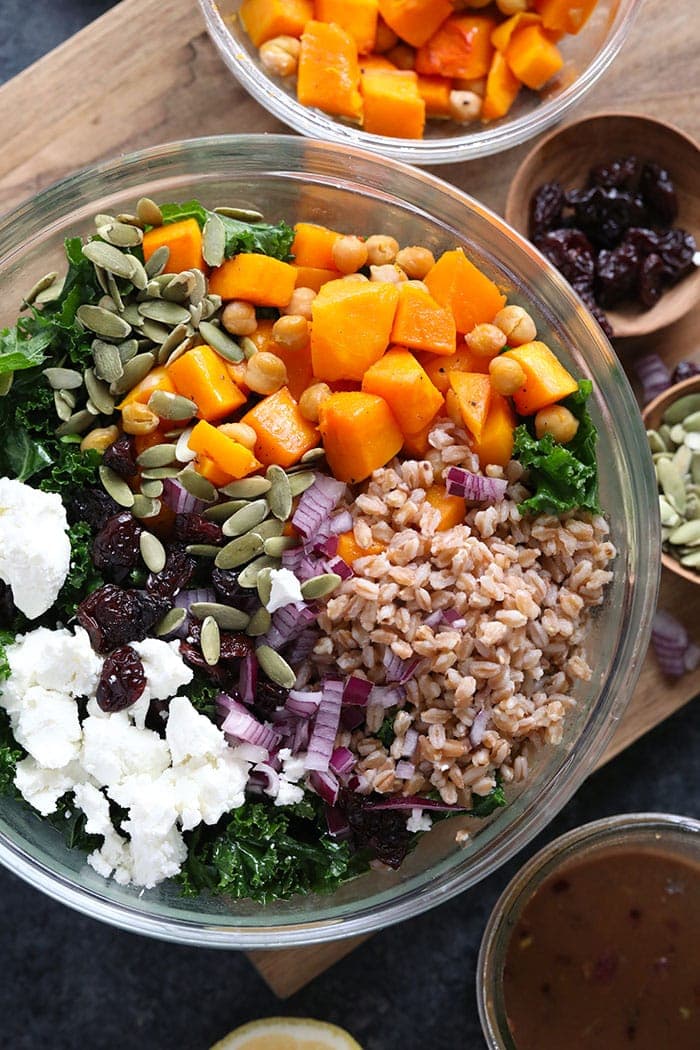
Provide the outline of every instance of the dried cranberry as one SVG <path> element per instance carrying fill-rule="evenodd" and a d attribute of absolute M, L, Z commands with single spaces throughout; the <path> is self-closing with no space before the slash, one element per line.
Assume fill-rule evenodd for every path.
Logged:
<path fill-rule="evenodd" d="M 240 660 L 253 650 L 253 641 L 245 635 L 227 631 L 220 631 L 220 661 Z M 195 644 L 199 644 L 201 629 L 201 622 L 192 617 L 189 628 L 189 636 Z"/>
<path fill-rule="evenodd" d="M 597 263 L 596 282 L 597 300 L 602 306 L 611 307 L 634 293 L 640 272 L 640 255 L 637 247 L 626 238 L 619 246 L 611 250 L 602 249 L 598 256 Z"/>
<path fill-rule="evenodd" d="M 129 646 L 123 646 L 113 651 L 104 662 L 96 693 L 97 704 L 104 712 L 113 713 L 123 710 L 134 704 L 141 697 L 146 685 L 146 677 L 142 661 L 134 649 Z"/>
<path fill-rule="evenodd" d="M 585 233 L 593 243 L 602 247 L 614 247 L 622 238 L 630 226 L 639 226 L 645 218 L 645 211 L 643 199 L 622 190 L 594 187 L 587 190 L 575 190 L 567 193 L 566 200 L 574 209 L 575 226 Z"/>
<path fill-rule="evenodd" d="M 574 284 L 581 295 L 581 289 L 587 286 L 592 288 L 595 269 L 595 259 L 592 245 L 584 233 L 576 229 L 558 229 L 547 232 L 538 238 L 535 243 L 539 249 L 573 286 Z"/>
<path fill-rule="evenodd" d="M 233 672 L 220 662 L 214 666 L 208 665 L 197 645 L 187 641 L 180 641 L 180 654 L 187 665 L 195 669 L 200 670 L 223 690 L 229 693 L 236 688 L 238 681 L 238 671 Z"/>
<path fill-rule="evenodd" d="M 352 830 L 355 847 L 359 850 L 365 848 L 371 850 L 375 857 L 390 867 L 398 870 L 414 842 L 412 834 L 406 830 L 406 812 L 399 810 L 374 810 L 366 805 L 367 799 L 351 792 L 342 790 L 337 805 L 344 814 Z"/>
<path fill-rule="evenodd" d="M 664 275 L 670 283 L 674 283 L 693 269 L 693 260 L 697 247 L 694 236 L 680 228 L 674 228 L 663 234 L 658 240 L 657 251 L 664 263 Z"/>
<path fill-rule="evenodd" d="M 67 504 L 67 517 L 70 525 L 85 521 L 94 531 L 101 529 L 109 518 L 118 513 L 120 509 L 118 504 L 102 489 L 81 489 L 70 498 Z"/>
<path fill-rule="evenodd" d="M 640 189 L 645 203 L 656 215 L 663 225 L 671 225 L 677 217 L 678 211 L 678 203 L 675 189 L 668 172 L 656 163 L 650 162 L 644 165 L 640 181 Z"/>
<path fill-rule="evenodd" d="M 125 590 L 110 583 L 89 594 L 78 606 L 75 614 L 79 623 L 88 633 L 93 648 L 99 653 L 107 653 L 130 642 L 143 640 L 167 609 L 169 605 L 141 591 L 133 589 Z"/>
<path fill-rule="evenodd" d="M 662 293 L 664 277 L 664 265 L 660 256 L 656 254 L 650 254 L 643 259 L 639 272 L 638 287 L 638 296 L 643 305 L 648 308 L 652 307 L 659 299 Z"/>
<path fill-rule="evenodd" d="M 11 630 L 18 611 L 15 605 L 11 588 L 8 584 L 0 579 L 0 629 L 7 630 Z"/>
<path fill-rule="evenodd" d="M 626 157 L 614 160 L 607 164 L 602 164 L 592 168 L 589 174 L 589 187 L 599 186 L 608 189 L 623 189 L 629 191 L 637 191 L 641 172 L 640 163 L 636 156 L 631 155 Z"/>
<path fill-rule="evenodd" d="M 96 567 L 107 574 L 116 582 L 122 582 L 140 562 L 140 551 L 139 542 L 142 531 L 142 527 L 138 520 L 128 511 L 122 511 L 107 520 L 95 537 L 92 548 L 92 558 Z"/>
<path fill-rule="evenodd" d="M 138 473 L 137 454 L 134 439 L 125 433 L 114 442 L 104 451 L 103 463 L 124 479 L 135 477 Z"/>
<path fill-rule="evenodd" d="M 694 376 L 700 374 L 700 367 L 693 362 L 688 360 L 682 360 L 675 368 L 672 375 L 672 382 L 677 383 Z"/>
<path fill-rule="evenodd" d="M 239 571 L 235 570 L 226 570 L 214 568 L 211 579 L 219 601 L 225 604 L 231 604 L 244 609 L 251 598 L 251 590 L 240 586 L 238 582 Z"/>
<path fill-rule="evenodd" d="M 223 539 L 222 529 L 219 525 L 206 519 L 195 513 L 179 514 L 175 517 L 174 527 L 175 538 L 184 543 L 201 544 L 211 544 L 215 545 L 221 543 Z"/>
<path fill-rule="evenodd" d="M 268 720 L 276 709 L 284 706 L 289 694 L 289 690 L 271 681 L 263 673 L 259 671 L 255 693 L 255 707 L 260 716 Z"/>
<path fill-rule="evenodd" d="M 542 184 L 532 197 L 530 208 L 530 236 L 534 237 L 548 230 L 561 225 L 562 212 L 564 204 L 564 192 L 562 186 L 557 182 Z"/>
<path fill-rule="evenodd" d="M 171 599 L 182 589 L 188 586 L 194 576 L 197 565 L 196 559 L 187 553 L 184 547 L 180 545 L 174 545 L 168 548 L 165 568 L 158 574 L 150 573 L 145 585 L 148 592 L 155 597 Z"/>

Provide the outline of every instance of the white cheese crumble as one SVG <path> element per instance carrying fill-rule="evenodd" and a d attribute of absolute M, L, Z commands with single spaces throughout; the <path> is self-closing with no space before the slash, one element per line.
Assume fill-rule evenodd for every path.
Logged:
<path fill-rule="evenodd" d="M 432 826 L 432 821 L 429 815 L 420 808 L 412 808 L 411 815 L 407 820 L 406 825 L 407 831 L 415 833 L 429 831 Z"/>
<path fill-rule="evenodd" d="M 65 509 L 58 495 L 35 489 L 17 480 L 4 477 L 0 479 L 0 578 L 11 587 L 15 606 L 30 619 L 37 619 L 54 604 L 69 572 L 71 552 Z"/>
<path fill-rule="evenodd" d="M 271 570 L 270 574 L 271 586 L 270 597 L 265 607 L 269 613 L 273 613 L 279 609 L 288 605 L 303 602 L 300 582 L 292 571 L 285 568 Z"/>

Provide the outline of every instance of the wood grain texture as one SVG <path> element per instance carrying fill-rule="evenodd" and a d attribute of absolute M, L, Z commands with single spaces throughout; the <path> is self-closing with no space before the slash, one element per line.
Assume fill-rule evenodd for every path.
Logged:
<path fill-rule="evenodd" d="M 203 135 L 246 132 L 280 132 L 286 129 L 248 97 L 225 68 L 208 39 L 195 0 L 123 0 L 115 8 L 0 89 L 0 119 L 4 147 L 0 155 L 0 211 L 4 211 L 73 170 L 132 149 Z M 675 123 L 697 140 L 700 135 L 700 84 L 696 36 L 697 0 L 647 0 L 619 58 L 578 109 L 575 116 L 611 109 L 641 112 Z M 633 700 L 603 760 L 608 760 L 700 691 L 700 670 L 674 683 L 662 678 L 652 658 L 646 658 Z M 251 953 L 251 959 L 272 989 L 281 997 L 288 996 L 353 949 L 364 937 L 300 950 Z M 530 143 L 502 155 L 433 170 L 501 213 L 513 172 L 531 147 Z M 690 629 L 700 621 L 700 588 L 666 576 L 662 582 L 661 604 L 682 617 Z M 654 337 L 663 351 L 676 360 L 697 350 L 697 330 L 686 320 Z M 627 361 L 650 346 L 639 340 L 625 344 L 621 351 Z"/>

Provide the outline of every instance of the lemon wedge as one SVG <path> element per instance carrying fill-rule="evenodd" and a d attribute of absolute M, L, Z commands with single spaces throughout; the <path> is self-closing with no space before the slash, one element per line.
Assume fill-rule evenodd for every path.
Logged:
<path fill-rule="evenodd" d="M 344 1030 L 334 1025 L 310 1019 L 284 1018 L 279 1017 L 260 1020 L 249 1023 L 231 1032 L 213 1046 L 210 1050 L 362 1050 L 361 1046 Z"/>

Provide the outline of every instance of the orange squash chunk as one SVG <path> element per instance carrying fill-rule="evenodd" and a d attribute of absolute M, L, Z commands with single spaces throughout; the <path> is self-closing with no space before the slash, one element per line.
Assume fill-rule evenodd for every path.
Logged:
<path fill-rule="evenodd" d="M 357 46 L 353 37 L 338 25 L 313 20 L 307 23 L 301 38 L 301 49 L 299 57 L 297 85 L 297 98 L 302 105 L 316 107 L 329 114 L 359 119 L 362 114 L 362 100 L 359 90 L 360 73 Z"/>
<path fill-rule="evenodd" d="M 213 484 L 215 487 L 220 488 L 232 482 L 235 478 L 222 470 L 207 456 L 200 454 L 195 461 L 195 467 L 196 471 Z"/>
<path fill-rule="evenodd" d="M 314 0 L 243 0 L 239 12 L 240 21 L 255 47 L 259 47 L 269 39 L 281 35 L 300 37 L 307 22 L 314 17 Z"/>
<path fill-rule="evenodd" d="M 490 359 L 475 354 L 463 345 L 451 357 L 438 356 L 428 353 L 419 354 L 418 359 L 428 375 L 431 381 L 442 394 L 446 394 L 450 387 L 450 373 L 455 372 L 476 372 L 488 375 Z"/>
<path fill-rule="evenodd" d="M 452 88 L 452 81 L 446 77 L 438 76 L 428 76 L 418 75 L 418 90 L 425 103 L 426 113 L 429 117 L 442 117 L 449 118 L 451 114 L 450 103 L 450 92 Z"/>
<path fill-rule="evenodd" d="M 328 462 L 335 477 L 347 483 L 358 482 L 366 478 L 375 470 L 389 462 L 400 450 L 403 444 L 403 434 L 386 401 L 377 395 L 364 392 L 339 392 L 331 395 L 321 404 L 319 425 Z"/>
<path fill-rule="evenodd" d="M 378 0 L 316 0 L 315 11 L 317 20 L 336 23 L 349 33 L 354 38 L 359 54 L 371 52 L 375 42 L 378 13 Z"/>
<path fill-rule="evenodd" d="M 373 540 L 369 547 L 365 548 L 360 547 L 356 540 L 352 531 L 339 534 L 337 553 L 346 564 L 351 565 L 355 560 L 363 557 L 374 556 L 382 553 L 386 549 L 385 545 Z"/>
<path fill-rule="evenodd" d="M 384 55 L 371 53 L 373 54 L 361 55 L 359 59 L 360 71 L 363 73 L 371 71 L 397 71 L 397 67 Z"/>
<path fill-rule="evenodd" d="M 415 69 L 419 74 L 443 76 L 469 80 L 481 78 L 487 74 L 490 65 L 493 49 L 491 34 L 496 26 L 496 21 L 489 16 L 471 15 L 455 15 L 447 19 L 435 33 L 416 53 Z"/>
<path fill-rule="evenodd" d="M 412 71 L 400 71 L 394 72 L 368 72 L 361 75 L 361 86 L 364 108 L 363 127 L 368 133 L 399 138 L 422 138 L 425 125 L 426 113 L 425 103 L 419 93 L 417 83 L 417 75 Z"/>
<path fill-rule="evenodd" d="M 391 337 L 393 342 L 418 350 L 426 351 L 438 355 L 453 355 L 456 349 L 456 331 L 454 319 L 450 311 L 439 305 L 432 296 L 420 288 L 407 283 L 399 286 L 400 294 Z"/>
<path fill-rule="evenodd" d="M 535 90 L 542 88 L 563 65 L 563 59 L 558 49 L 548 38 L 540 26 L 532 25 L 515 31 L 505 53 L 506 62 L 516 77 L 529 87 Z"/>
<path fill-rule="evenodd" d="M 399 293 L 396 284 L 339 280 L 324 284 L 312 305 L 311 353 L 314 376 L 326 381 L 345 380 L 360 381 L 369 367 L 382 356 L 389 344 Z"/>
<path fill-rule="evenodd" d="M 440 522 L 436 531 L 445 531 L 463 522 L 466 514 L 466 500 L 462 497 L 448 494 L 444 485 L 432 485 L 426 491 L 425 498 L 432 507 L 440 512 Z"/>
<path fill-rule="evenodd" d="M 478 457 L 482 468 L 490 464 L 505 467 L 511 458 L 513 449 L 516 420 L 515 414 L 508 399 L 493 391 L 489 411 L 483 426 L 480 437 L 473 442 L 473 448 Z"/>
<path fill-rule="evenodd" d="M 194 427 L 187 443 L 192 450 L 208 458 L 225 474 L 235 478 L 243 478 L 262 466 L 249 449 L 226 435 L 203 419 Z"/>
<path fill-rule="evenodd" d="M 513 394 L 513 400 L 519 414 L 525 416 L 530 415 L 562 399 L 578 389 L 578 382 L 561 363 L 553 352 L 541 341 L 533 341 L 504 352 L 508 356 L 514 358 L 522 367 L 526 376 L 525 385 Z"/>
<path fill-rule="evenodd" d="M 167 369 L 168 375 L 178 393 L 193 400 L 198 405 L 198 414 L 201 419 L 218 421 L 229 415 L 246 402 L 246 397 L 233 381 L 226 363 L 211 347 L 204 345 L 191 349 L 174 361 Z"/>
<path fill-rule="evenodd" d="M 536 24 L 541 24 L 542 21 L 541 16 L 533 12 L 526 11 L 516 13 L 496 27 L 491 34 L 491 41 L 493 45 L 498 51 L 505 52 L 515 31 L 526 26 Z"/>
<path fill-rule="evenodd" d="M 508 113 L 520 89 L 520 82 L 510 69 L 502 53 L 495 51 L 487 78 L 486 89 L 483 101 L 481 115 L 483 119 L 493 120 L 499 119 Z"/>
<path fill-rule="evenodd" d="M 184 270 L 197 268 L 206 273 L 208 269 L 202 256 L 202 233 L 198 223 L 194 218 L 157 226 L 144 233 L 143 242 L 144 261 L 148 261 L 157 248 L 167 246 L 170 254 L 163 272 L 170 273 L 178 273 Z"/>
<path fill-rule="evenodd" d="M 424 280 L 431 294 L 438 303 L 452 312 L 458 332 L 463 334 L 471 331 L 476 324 L 490 322 L 506 302 L 506 298 L 492 281 L 467 259 L 462 248 L 444 253 L 427 274 Z"/>
<path fill-rule="evenodd" d="M 480 439 L 485 421 L 487 417 L 491 403 L 492 389 L 489 376 L 479 373 L 455 372 L 450 373 L 450 384 L 457 398 L 461 415 L 465 426 L 477 441 Z"/>
<path fill-rule="evenodd" d="M 294 257 L 294 262 L 297 267 L 310 267 L 318 269 L 336 270 L 332 252 L 334 245 L 342 234 L 321 225 L 303 222 L 294 225 L 295 236 L 290 250 Z"/>
<path fill-rule="evenodd" d="M 453 6 L 450 0 L 379 0 L 379 11 L 384 20 L 400 39 L 418 48 L 427 42 L 443 22 L 453 11 Z"/>
<path fill-rule="evenodd" d="M 296 264 L 292 264 L 296 274 L 295 281 L 295 288 L 309 288 L 318 293 L 321 286 L 330 280 L 339 279 L 342 275 L 338 270 L 305 265 L 300 265 Z"/>
<path fill-rule="evenodd" d="M 362 381 L 362 390 L 384 397 L 405 436 L 422 430 L 428 425 L 443 406 L 443 397 L 429 379 L 424 369 L 410 352 L 401 348 L 393 348 L 367 370 Z"/>
<path fill-rule="evenodd" d="M 285 307 L 289 302 L 295 287 L 296 275 L 292 266 L 287 263 L 264 255 L 241 253 L 228 260 L 212 271 L 209 282 L 209 291 L 219 295 L 225 300 L 242 299 L 258 306 Z"/>
<path fill-rule="evenodd" d="M 575 35 L 580 31 L 589 19 L 596 5 L 597 0 L 535 0 L 535 6 L 541 15 L 544 29 Z"/>
<path fill-rule="evenodd" d="M 136 401 L 146 405 L 154 391 L 161 390 L 167 392 L 175 392 L 175 387 L 165 368 L 161 366 L 156 366 L 135 386 L 129 392 L 117 406 L 120 410 L 125 406 Z"/>
<path fill-rule="evenodd" d="M 286 386 L 279 391 L 264 398 L 244 415 L 241 421 L 254 429 L 257 435 L 254 452 L 263 465 L 277 464 L 283 467 L 289 467 L 298 462 L 305 453 L 318 445 L 319 436 L 317 428 L 302 416 L 297 404 Z"/>
<path fill-rule="evenodd" d="M 423 459 L 430 448 L 428 438 L 434 422 L 432 421 L 421 430 L 414 434 L 409 434 L 404 436 L 403 452 L 408 458 Z"/>

